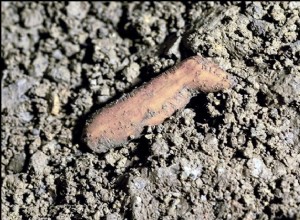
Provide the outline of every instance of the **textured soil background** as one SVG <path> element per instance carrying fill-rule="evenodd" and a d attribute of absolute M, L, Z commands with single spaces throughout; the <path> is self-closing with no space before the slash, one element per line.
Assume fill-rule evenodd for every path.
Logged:
<path fill-rule="evenodd" d="M 300 2 L 213 3 L 149 2 L 122 3 L 118 2 L 20 3 L 1 2 L 1 9 L 1 100 L 1 181 L 2 219 L 165 219 L 300 219 L 300 67 Z M 200 94 L 192 99 L 186 108 L 178 111 L 161 125 L 146 128 L 141 137 L 105 154 L 94 154 L 80 142 L 81 131 L 86 119 L 94 111 L 161 73 L 181 60 L 197 53 L 216 62 L 225 70 L 237 78 L 238 84 L 233 88 L 218 93 Z"/>

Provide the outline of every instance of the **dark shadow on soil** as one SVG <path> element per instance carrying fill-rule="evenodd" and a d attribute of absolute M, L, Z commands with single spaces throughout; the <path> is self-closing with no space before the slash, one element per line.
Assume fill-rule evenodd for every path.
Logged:
<path fill-rule="evenodd" d="M 194 119 L 195 121 L 196 122 L 204 124 L 206 123 L 210 126 L 208 127 L 215 128 L 217 132 L 219 128 L 219 125 L 223 123 L 224 116 L 222 114 L 213 118 L 211 116 L 208 111 L 207 106 L 208 102 L 207 94 L 201 93 L 199 93 L 199 94 L 192 98 L 186 108 L 190 108 L 195 110 L 196 115 Z M 221 102 L 218 108 L 219 111 L 222 111 L 222 109 L 225 109 L 225 101 L 227 100 L 221 100 Z M 201 132 L 198 130 L 197 128 L 198 132 Z"/>

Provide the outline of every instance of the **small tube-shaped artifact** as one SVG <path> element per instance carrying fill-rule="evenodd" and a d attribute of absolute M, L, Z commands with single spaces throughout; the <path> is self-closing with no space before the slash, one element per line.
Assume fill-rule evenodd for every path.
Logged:
<path fill-rule="evenodd" d="M 200 56 L 194 56 L 184 60 L 162 74 L 154 78 L 149 82 L 139 87 L 120 99 L 94 113 L 91 118 L 87 121 L 83 134 L 83 139 L 89 148 L 96 152 L 101 153 L 127 142 L 129 138 L 135 138 L 139 136 L 145 126 L 151 126 L 160 124 L 177 110 L 185 107 L 192 97 L 199 92 L 214 92 L 232 87 L 233 82 L 232 78 L 224 71 L 210 61 Z"/>

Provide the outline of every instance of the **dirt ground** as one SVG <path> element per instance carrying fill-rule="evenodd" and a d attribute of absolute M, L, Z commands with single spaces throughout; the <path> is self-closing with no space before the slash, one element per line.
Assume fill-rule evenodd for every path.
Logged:
<path fill-rule="evenodd" d="M 103 219 L 107 220 L 136 219 L 196 219 L 300 219 L 300 4 L 300 2 L 236 2 L 232 3 L 204 2 L 194 3 L 172 2 L 92 2 L 71 2 L 67 3 L 53 2 L 1 2 L 1 8 L 1 193 L 1 219 L 55 219 L 59 220 L 78 219 Z M 181 60 L 197 53 L 213 61 L 237 79 L 237 85 L 222 92 L 196 95 L 185 108 L 178 111 L 160 125 L 145 128 L 141 137 L 103 154 L 95 154 L 80 141 L 82 128 L 90 114 L 169 68 Z"/>

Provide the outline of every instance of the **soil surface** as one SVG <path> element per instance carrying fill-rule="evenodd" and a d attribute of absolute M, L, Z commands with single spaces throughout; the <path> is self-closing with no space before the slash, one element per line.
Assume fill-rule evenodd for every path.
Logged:
<path fill-rule="evenodd" d="M 1 10 L 1 209 L 2 219 L 96 219 L 114 220 L 129 219 L 295 219 L 300 218 L 300 19 L 300 2 L 246 2 L 222 3 L 214 2 L 189 3 L 177 2 L 92 2 L 51 2 L 1 2 Z M 147 127 L 141 137 L 103 154 L 97 154 L 88 149 L 80 140 L 83 126 L 92 113 L 161 73 L 183 59 L 197 54 L 213 61 L 237 79 L 236 87 L 219 92 L 196 95 L 184 109 L 179 110 L 160 125 Z"/>

